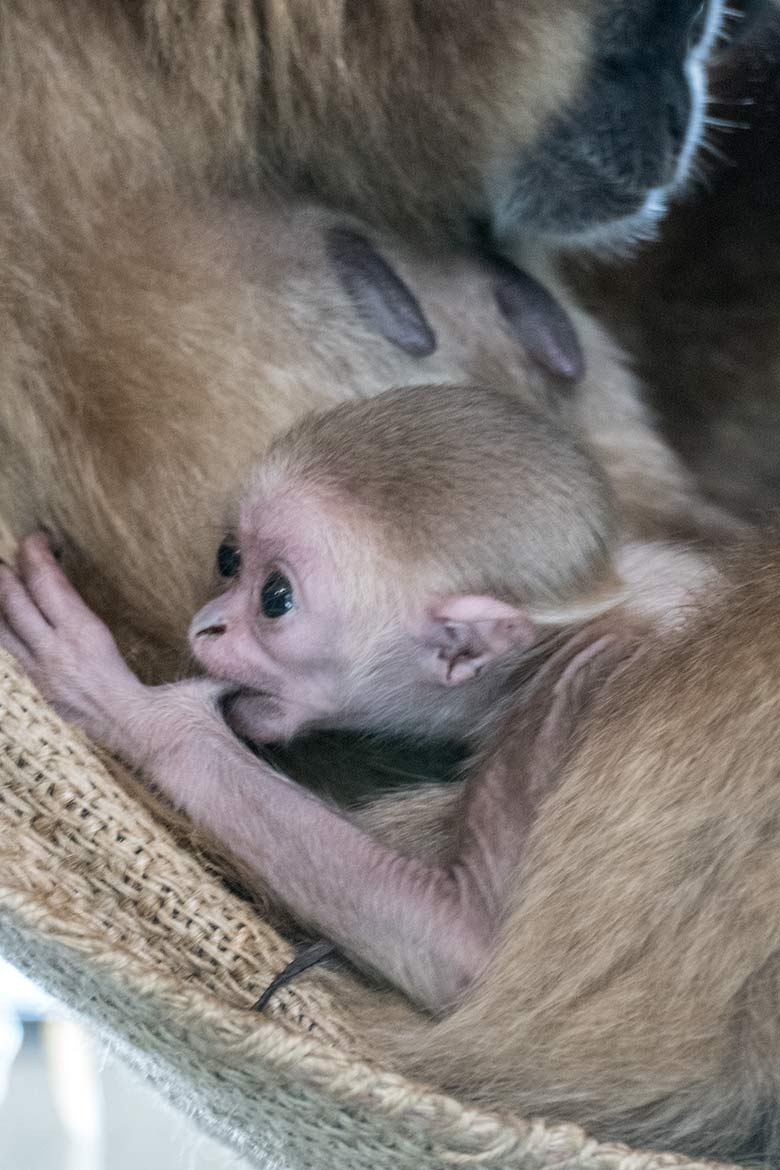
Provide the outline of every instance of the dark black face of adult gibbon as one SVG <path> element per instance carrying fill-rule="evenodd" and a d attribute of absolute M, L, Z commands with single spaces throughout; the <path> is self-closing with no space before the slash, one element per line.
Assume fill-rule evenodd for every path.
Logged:
<path fill-rule="evenodd" d="M 626 0 L 599 5 L 590 25 L 591 52 L 588 66 L 567 107 L 552 116 L 538 134 L 531 149 L 522 154 L 496 205 L 498 233 L 511 234 L 518 224 L 563 238 L 591 234 L 596 242 L 617 235 L 641 235 L 663 214 L 669 195 L 686 180 L 703 129 L 707 98 L 706 64 L 722 37 L 735 33 L 759 5 L 759 0 L 747 0 L 738 16 L 720 0 Z"/>

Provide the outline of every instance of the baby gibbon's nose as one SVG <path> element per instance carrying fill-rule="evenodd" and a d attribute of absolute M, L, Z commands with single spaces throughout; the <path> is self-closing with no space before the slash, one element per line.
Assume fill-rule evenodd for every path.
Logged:
<path fill-rule="evenodd" d="M 218 636 L 223 634 L 226 632 L 227 626 L 223 624 L 215 624 L 200 628 L 196 628 L 193 632 L 193 637 L 214 636 Z"/>
<path fill-rule="evenodd" d="M 226 633 L 228 625 L 223 598 L 217 598 L 206 604 L 194 616 L 191 623 L 189 633 L 191 639 L 220 636 Z"/>

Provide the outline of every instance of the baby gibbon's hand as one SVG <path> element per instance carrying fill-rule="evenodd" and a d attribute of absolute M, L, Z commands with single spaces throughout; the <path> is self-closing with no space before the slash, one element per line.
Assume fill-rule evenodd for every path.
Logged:
<path fill-rule="evenodd" d="M 42 693 L 64 718 L 81 726 L 90 737 L 112 746 L 116 720 L 149 691 L 126 666 L 109 631 L 102 621 L 89 609 L 58 566 L 43 533 L 29 536 L 22 543 L 16 572 L 0 562 L 0 645 L 14 656 Z"/>
<path fill-rule="evenodd" d="M 160 758 L 174 756 L 179 744 L 190 737 L 193 726 L 216 729 L 219 735 L 228 735 L 218 706 L 229 685 L 212 679 L 192 679 L 168 686 L 145 687 L 126 665 L 108 628 L 87 606 L 56 563 L 44 534 L 29 535 L 22 544 L 16 572 L 0 561 L 0 646 L 12 654 L 63 718 L 80 726 L 88 736 L 123 757 L 128 764 L 154 769 Z"/>

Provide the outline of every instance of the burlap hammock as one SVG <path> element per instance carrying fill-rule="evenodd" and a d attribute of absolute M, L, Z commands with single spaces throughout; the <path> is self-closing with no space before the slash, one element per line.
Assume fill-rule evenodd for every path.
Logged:
<path fill-rule="evenodd" d="M 0 952 L 107 1037 L 178 1106 L 256 1165 L 279 1164 L 290 1170 L 439 1170 L 454 1166 L 572 1170 L 714 1170 L 715 1164 L 596 1143 L 575 1125 L 553 1125 L 480 1111 L 405 1079 L 372 1060 L 355 1022 L 356 999 L 375 994 L 349 973 L 315 971 L 277 993 L 262 1016 L 249 1010 L 260 993 L 292 956 L 291 945 L 194 852 L 181 844 L 132 793 L 132 781 L 57 717 L 7 655 L 0 651 Z"/>

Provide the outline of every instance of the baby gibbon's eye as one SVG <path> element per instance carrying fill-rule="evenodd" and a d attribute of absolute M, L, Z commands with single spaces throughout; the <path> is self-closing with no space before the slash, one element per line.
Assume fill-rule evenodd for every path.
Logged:
<path fill-rule="evenodd" d="M 240 553 L 237 547 L 226 539 L 219 547 L 217 554 L 217 568 L 220 575 L 224 578 L 230 578 L 234 577 L 238 574 L 240 567 Z"/>
<path fill-rule="evenodd" d="M 294 602 L 292 585 L 283 573 L 275 569 L 268 576 L 262 588 L 260 601 L 262 613 L 267 617 L 273 619 L 281 617 L 292 609 Z"/>

